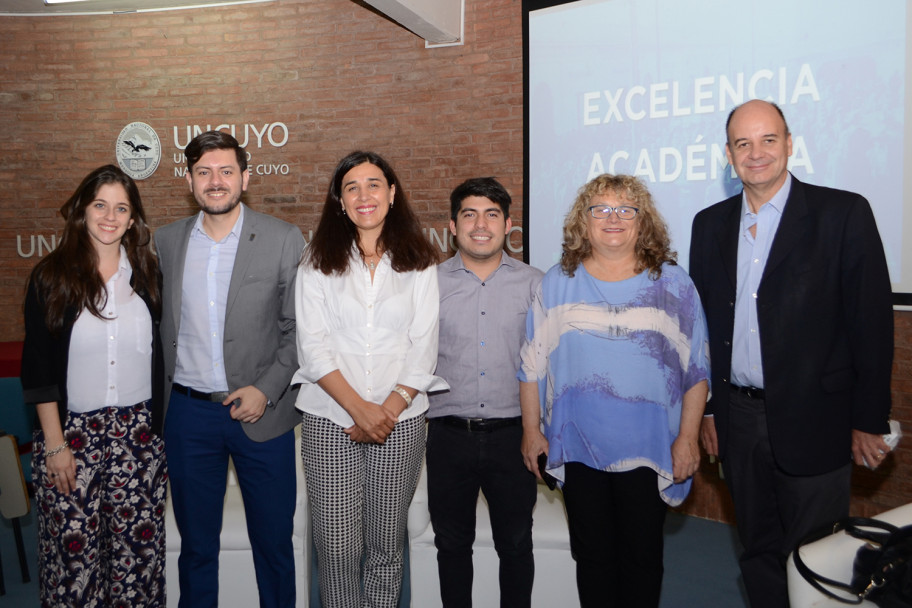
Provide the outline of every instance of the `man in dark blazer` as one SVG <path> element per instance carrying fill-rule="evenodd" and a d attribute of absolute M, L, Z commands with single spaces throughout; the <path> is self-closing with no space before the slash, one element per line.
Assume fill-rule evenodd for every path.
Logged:
<path fill-rule="evenodd" d="M 180 607 L 185 608 L 217 607 L 219 542 L 229 454 L 234 464 L 242 493 L 262 607 L 291 607 L 296 602 L 292 533 L 296 486 L 293 427 L 301 420 L 289 382 L 297 367 L 295 336 L 294 281 L 304 242 L 299 228 L 251 210 L 239 202 L 249 178 L 245 152 L 233 137 L 223 132 L 205 132 L 193 139 L 185 149 L 188 167 L 186 177 L 201 213 L 161 228 L 154 234 L 164 280 L 162 332 L 166 376 L 165 443 L 170 475 L 172 506 L 182 542 L 179 561 Z"/>
<path fill-rule="evenodd" d="M 734 109 L 728 119 L 726 155 L 743 183 L 743 193 L 701 211 L 693 222 L 689 270 L 701 297 L 708 321 L 712 367 L 712 395 L 700 435 L 708 454 L 719 455 L 734 502 L 739 535 L 745 550 L 739 563 L 752 608 L 788 606 L 785 564 L 788 554 L 805 534 L 848 514 L 852 457 L 857 464 L 879 465 L 889 450 L 881 435 L 888 432 L 893 341 L 891 287 L 882 245 L 868 201 L 858 194 L 801 183 L 786 170 L 793 143 L 783 114 L 776 105 L 754 99 Z"/>

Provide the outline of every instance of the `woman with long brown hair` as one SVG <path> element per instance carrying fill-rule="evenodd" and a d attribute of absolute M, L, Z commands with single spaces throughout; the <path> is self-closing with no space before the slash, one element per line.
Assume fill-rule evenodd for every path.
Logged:
<path fill-rule="evenodd" d="M 301 382 L 296 406 L 303 411 L 302 452 L 317 552 L 322 603 L 326 607 L 396 606 L 400 594 L 407 511 L 416 486 L 425 444 L 425 413 L 428 407 L 426 391 L 447 386 L 433 374 L 437 357 L 439 300 L 434 250 L 422 233 L 396 174 L 383 158 L 373 152 L 353 152 L 340 161 L 333 175 L 318 228 L 300 266 L 296 286 L 296 310 L 299 369 L 291 383 Z"/>
<path fill-rule="evenodd" d="M 159 273 L 136 182 L 117 167 L 106 164 L 87 175 L 60 211 L 66 223 L 60 245 L 36 265 L 29 280 L 24 309 L 26 330 L 21 375 L 25 400 L 35 405 L 40 428 L 35 431 L 34 461 L 39 543 L 39 590 L 42 606 L 129 606 L 157 607 L 165 605 L 164 505 L 167 476 L 160 430 L 162 423 L 162 382 L 157 333 L 160 310 Z"/>

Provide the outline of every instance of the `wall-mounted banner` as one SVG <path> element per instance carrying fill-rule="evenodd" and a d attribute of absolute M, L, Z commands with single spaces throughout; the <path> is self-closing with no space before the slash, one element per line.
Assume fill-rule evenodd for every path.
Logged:
<path fill-rule="evenodd" d="M 158 136 L 152 127 L 142 122 L 133 122 L 123 128 L 116 140 L 115 149 L 115 155 L 121 169 L 135 180 L 143 180 L 152 175 L 159 166 L 161 158 L 161 144 Z"/>

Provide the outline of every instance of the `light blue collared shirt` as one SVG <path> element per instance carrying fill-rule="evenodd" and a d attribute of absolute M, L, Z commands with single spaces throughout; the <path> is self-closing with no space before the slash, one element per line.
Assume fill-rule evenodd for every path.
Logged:
<path fill-rule="evenodd" d="M 783 185 L 776 194 L 755 213 L 751 212 L 746 196 L 742 194 L 742 213 L 740 225 L 737 260 L 737 285 L 731 370 L 731 383 L 735 385 L 762 388 L 764 384 L 759 329 L 757 315 L 757 294 L 772 244 L 780 222 L 791 189 L 792 179 L 790 172 Z M 751 235 L 750 228 L 756 224 L 756 237 Z"/>
<path fill-rule="evenodd" d="M 229 391 L 224 367 L 223 336 L 228 292 L 244 219 L 244 205 L 241 203 L 239 217 L 230 233 L 217 243 L 203 229 L 201 211 L 190 234 L 183 275 L 181 303 L 181 321 L 178 336 L 177 357 L 174 382 L 205 392 Z"/>

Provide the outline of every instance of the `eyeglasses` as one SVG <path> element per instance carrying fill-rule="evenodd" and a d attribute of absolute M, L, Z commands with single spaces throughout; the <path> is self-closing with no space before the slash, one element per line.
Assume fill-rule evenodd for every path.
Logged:
<path fill-rule="evenodd" d="M 626 220 L 633 220 L 636 216 L 639 210 L 637 207 L 627 206 L 623 206 L 613 207 L 605 205 L 597 205 L 588 207 L 588 212 L 593 218 L 600 219 L 608 219 L 613 211 L 619 219 Z"/>

